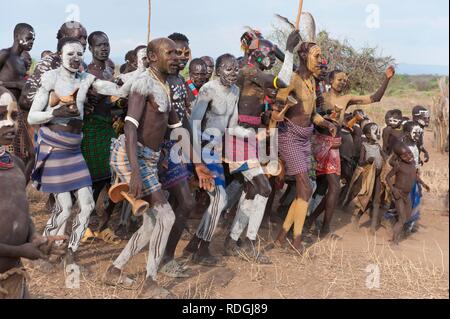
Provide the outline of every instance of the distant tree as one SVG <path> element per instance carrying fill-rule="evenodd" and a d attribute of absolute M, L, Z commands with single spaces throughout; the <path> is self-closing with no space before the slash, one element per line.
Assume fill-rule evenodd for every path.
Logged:
<path fill-rule="evenodd" d="M 372 92 L 378 88 L 385 71 L 388 66 L 394 64 L 395 60 L 390 56 L 379 56 L 377 47 L 365 47 L 358 50 L 352 47 L 347 40 L 341 41 L 330 38 L 328 31 L 321 31 L 317 36 L 316 42 L 321 47 L 324 56 L 327 60 L 329 65 L 329 71 L 339 69 L 347 73 L 349 77 L 349 89 L 359 94 L 364 94 L 368 92 Z M 273 32 L 268 38 L 275 42 L 282 48 L 284 47 L 289 33 L 288 29 L 281 26 L 273 25 Z M 298 63 L 298 57 L 294 60 Z"/>

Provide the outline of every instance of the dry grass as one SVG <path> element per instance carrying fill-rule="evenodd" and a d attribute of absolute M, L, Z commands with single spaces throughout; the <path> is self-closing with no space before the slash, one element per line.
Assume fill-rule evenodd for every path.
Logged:
<path fill-rule="evenodd" d="M 263 266 L 250 263 L 244 276 L 251 278 L 251 286 L 255 289 L 273 290 L 272 296 L 276 298 L 420 298 L 448 298 L 448 273 L 444 264 L 444 255 L 437 242 L 435 248 L 441 252 L 442 260 L 441 264 L 435 264 L 428 259 L 428 255 L 423 250 L 423 255 L 415 259 L 411 259 L 392 249 L 390 245 L 384 241 L 377 242 L 377 238 L 366 234 L 366 249 L 360 252 L 356 252 L 352 249 L 348 249 L 339 241 L 330 239 L 321 241 L 307 249 L 303 255 L 293 252 L 288 255 L 277 255 L 273 266 Z M 380 274 L 380 288 L 369 289 L 366 285 L 369 274 L 366 270 L 370 265 L 379 267 Z"/>

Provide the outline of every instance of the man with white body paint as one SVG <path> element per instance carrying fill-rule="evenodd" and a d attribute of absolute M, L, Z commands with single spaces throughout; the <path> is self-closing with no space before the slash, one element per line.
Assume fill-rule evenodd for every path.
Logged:
<path fill-rule="evenodd" d="M 133 285 L 133 281 L 122 274 L 123 269 L 130 259 L 148 245 L 148 256 L 145 282 L 139 297 L 144 298 L 166 298 L 171 295 L 169 291 L 158 286 L 156 281 L 157 271 L 163 255 L 171 229 L 175 220 L 175 215 L 162 190 L 158 175 L 158 164 L 160 157 L 160 147 L 166 134 L 167 129 L 177 125 L 179 119 L 175 109 L 170 106 L 170 91 L 167 81 L 168 76 L 175 74 L 178 70 L 178 62 L 175 43 L 166 37 L 151 41 L 148 45 L 147 54 L 151 66 L 139 76 L 132 86 L 129 98 L 127 117 L 125 119 L 125 134 L 120 136 L 113 144 L 110 163 L 113 173 L 121 182 L 130 184 L 130 194 L 137 198 L 142 198 L 151 204 L 150 209 L 143 215 L 143 225 L 132 237 L 122 252 L 109 268 L 104 279 L 105 284 L 112 285 L 128 286 Z M 205 170 L 203 165 L 196 165 L 196 171 L 202 181 Z"/>
<path fill-rule="evenodd" d="M 209 170 L 215 174 L 215 187 L 209 190 L 210 204 L 204 214 L 196 233 L 184 250 L 184 257 L 188 258 L 192 257 L 193 262 L 207 266 L 217 266 L 220 262 L 219 258 L 210 254 L 209 246 L 220 218 L 220 215 L 227 203 L 226 185 L 222 160 L 222 138 L 228 128 L 233 129 L 238 126 L 238 113 L 239 89 L 236 83 L 238 78 L 239 68 L 236 58 L 229 54 L 225 54 L 218 58 L 216 66 L 216 74 L 218 78 L 207 83 L 201 89 L 192 111 L 192 115 L 190 119 L 194 141 L 194 147 L 201 143 L 203 160 Z M 230 134 L 244 138 L 239 133 L 248 134 L 240 129 Z"/>
<path fill-rule="evenodd" d="M 75 193 L 80 207 L 80 212 L 74 220 L 67 253 L 65 259 L 66 265 L 75 263 L 75 254 L 87 228 L 90 215 L 95 206 L 92 191 L 92 183 L 88 168 L 81 152 L 82 128 L 86 95 L 90 87 L 99 94 L 108 95 L 124 96 L 116 84 L 106 81 L 97 80 L 94 75 L 78 71 L 83 61 L 84 49 L 80 41 L 74 38 L 64 38 L 59 45 L 61 49 L 62 67 L 46 72 L 42 77 L 41 85 L 35 97 L 28 116 L 28 122 L 32 125 L 41 125 L 38 134 L 36 161 L 32 176 L 33 183 L 41 191 L 54 194 L 56 202 L 52 210 L 52 215 L 44 230 L 44 235 L 63 235 L 65 231 L 65 224 L 71 213 L 72 203 L 71 192 Z M 52 105 L 55 98 L 58 102 L 56 106 Z M 73 100 L 65 104 L 60 101 Z"/>

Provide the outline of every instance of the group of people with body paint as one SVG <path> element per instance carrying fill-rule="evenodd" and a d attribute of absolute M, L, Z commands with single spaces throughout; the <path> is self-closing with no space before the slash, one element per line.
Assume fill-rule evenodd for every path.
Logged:
<path fill-rule="evenodd" d="M 44 259 L 55 264 L 83 266 L 77 254 L 82 243 L 95 237 L 115 246 L 128 238 L 127 244 L 104 274 L 104 284 L 133 288 L 137 282 L 124 274 L 124 268 L 133 256 L 147 248 L 146 279 L 140 293 L 141 298 L 167 298 L 172 294 L 156 282 L 158 273 L 176 278 L 189 277 L 189 264 L 211 267 L 223 266 L 227 259 L 211 253 L 210 247 L 221 219 L 230 220 L 221 255 L 263 264 L 271 264 L 268 251 L 290 247 L 300 254 L 318 238 L 340 238 L 331 231 L 331 221 L 339 199 L 354 207 L 352 222 L 357 229 L 361 215 L 371 210 L 371 229 L 374 233 L 383 218 L 393 219 L 393 242 L 398 243 L 403 235 L 416 231 L 422 186 L 427 187 L 420 178 L 421 153 L 426 163 L 429 158 L 423 142 L 423 130 L 429 123 L 429 112 L 422 106 L 414 107 L 410 121 L 397 110 L 388 111 L 381 147 L 379 126 L 368 118 L 361 108 L 350 113 L 346 110 L 353 105 L 368 105 L 380 101 L 396 70 L 388 66 L 381 87 L 371 96 L 346 95 L 347 74 L 339 70 L 329 71 L 320 47 L 314 41 L 303 41 L 298 31 L 290 33 L 284 51 L 253 29 L 245 32 L 240 40 L 244 55 L 241 59 L 226 53 L 216 59 L 205 57 L 193 59 L 188 38 L 180 33 L 156 39 L 127 53 L 119 74 L 110 58 L 110 43 L 106 32 L 97 31 L 90 33 L 79 22 L 67 22 L 57 31 L 57 52 L 45 51 L 31 73 L 29 57 L 35 38 L 34 28 L 24 22 L 15 26 L 13 47 L 0 51 L 0 229 L 0 298 L 27 298 L 26 273 L 19 258 Z M 124 202 L 119 227 L 113 231 L 111 217 L 117 205 L 106 194 L 118 184 L 127 184 L 128 198 L 145 201 L 149 206 L 141 218 L 130 213 L 132 203 Z M 25 189 L 29 182 L 48 196 L 47 205 L 50 217 L 44 228 L 36 230 L 30 215 Z M 206 198 L 201 219 L 179 257 L 175 253 L 192 212 L 198 210 L 201 197 Z M 263 238 L 268 244 L 262 245 L 260 229 L 264 218 L 272 219 L 274 215 L 284 220 L 275 238 Z M 275 195 L 284 190 L 277 213 L 272 213 Z M 90 225 L 94 210 L 99 217 L 95 232 Z M 84 61 L 86 48 L 93 54 L 89 66 Z M 126 238 L 130 223 L 136 228 L 132 236 Z M 277 60 L 282 65 L 279 72 L 272 72 Z M 189 78 L 185 79 L 180 72 L 189 67 Z M 299 65 L 294 65 L 294 55 L 298 55 Z M 72 227 L 66 224 L 73 215 Z"/>

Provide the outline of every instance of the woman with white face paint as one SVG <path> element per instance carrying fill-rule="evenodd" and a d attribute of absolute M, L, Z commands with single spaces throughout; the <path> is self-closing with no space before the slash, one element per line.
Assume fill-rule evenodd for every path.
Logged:
<path fill-rule="evenodd" d="M 74 263 L 74 254 L 77 250 L 88 225 L 90 215 L 95 206 L 91 187 L 92 183 L 88 168 L 81 152 L 82 128 L 86 95 L 90 88 L 100 94 L 124 97 L 123 93 L 116 84 L 110 82 L 97 80 L 94 75 L 78 71 L 83 62 L 84 48 L 78 40 L 73 38 L 64 38 L 60 44 L 62 59 L 62 66 L 43 75 L 42 84 L 37 93 L 29 113 L 28 122 L 32 125 L 40 125 L 35 166 L 32 175 L 32 179 L 36 188 L 44 192 L 55 194 L 56 202 L 52 210 L 52 216 L 46 225 L 44 233 L 48 236 L 65 234 L 65 224 L 71 213 L 72 203 L 71 192 L 75 193 L 80 207 L 80 212 L 74 220 L 67 253 L 65 261 L 66 265 Z"/>

